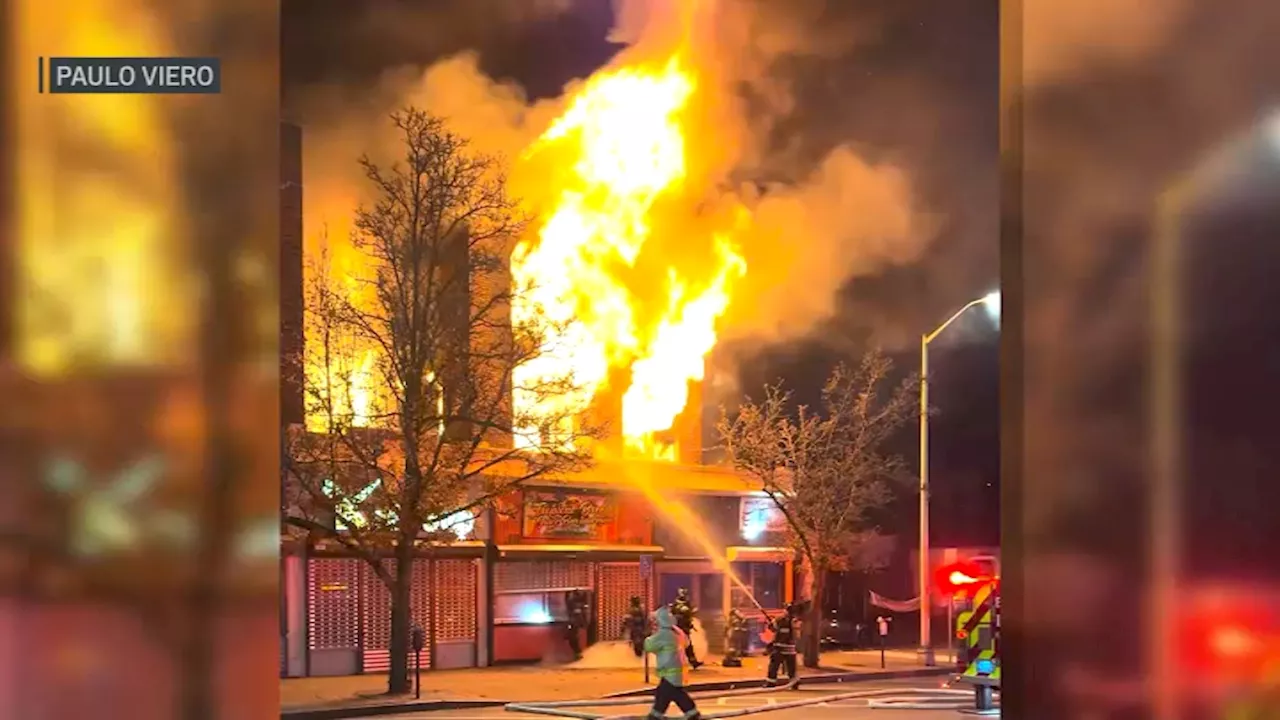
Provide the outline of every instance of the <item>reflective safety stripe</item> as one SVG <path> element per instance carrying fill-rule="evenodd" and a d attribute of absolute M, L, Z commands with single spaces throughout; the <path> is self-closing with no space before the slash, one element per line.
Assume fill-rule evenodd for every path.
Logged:
<path fill-rule="evenodd" d="M 991 622 L 991 614 L 995 604 L 995 585 L 988 583 L 978 588 L 974 595 L 973 610 L 962 613 L 957 623 L 957 630 L 964 629 L 967 635 L 973 635 L 977 626 Z"/>
<path fill-rule="evenodd" d="M 980 677 L 994 679 L 1000 679 L 1000 666 L 999 661 L 994 650 L 984 650 L 979 652 L 977 656 L 973 658 L 963 674 L 964 677 Z"/>
<path fill-rule="evenodd" d="M 993 583 L 982 586 L 974 595 L 973 610 L 960 613 L 956 622 L 956 633 L 966 647 L 965 658 L 968 662 L 961 678 L 972 678 L 998 682 L 1001 675 L 997 634 L 998 630 L 999 594 Z"/>

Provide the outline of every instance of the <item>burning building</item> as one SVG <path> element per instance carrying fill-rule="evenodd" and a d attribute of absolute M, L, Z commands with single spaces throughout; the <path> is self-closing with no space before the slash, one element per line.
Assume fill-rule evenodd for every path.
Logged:
<path fill-rule="evenodd" d="M 707 184 L 709 171 L 693 157 L 685 124 L 707 121 L 697 91 L 700 79 L 687 50 L 603 70 L 575 91 L 558 114 L 519 155 L 508 182 L 538 218 L 527 237 L 520 238 L 510 255 L 511 323 L 546 317 L 559 329 L 544 353 L 515 369 L 511 395 L 517 448 L 540 431 L 519 425 L 519 417 L 536 417 L 539 403 L 552 402 L 609 420 L 614 432 L 593 447 L 596 462 L 585 472 L 541 476 L 467 516 L 446 518 L 430 531 L 451 530 L 457 537 L 425 546 L 413 571 L 412 618 L 430 637 L 425 659 L 435 669 L 554 657 L 565 649 L 561 629 L 568 590 L 586 590 L 591 599 L 587 643 L 620 639 L 630 597 L 639 596 L 652 607 L 672 600 L 678 588 L 688 588 L 710 638 L 717 638 L 730 607 L 757 615 L 759 606 L 781 608 L 793 595 L 792 553 L 781 546 L 782 520 L 756 488 L 727 468 L 702 464 L 706 359 L 716 345 L 718 325 L 747 266 L 736 237 L 751 220 L 748 211 L 731 197 L 712 201 L 688 188 Z M 389 597 L 373 569 L 335 544 L 300 547 L 286 562 L 286 655 L 291 676 L 385 671 L 389 661 Z M 527 396 L 520 388 L 563 377 L 572 372 L 581 392 L 553 398 Z M 354 395 L 346 400 L 353 412 L 361 401 Z"/>

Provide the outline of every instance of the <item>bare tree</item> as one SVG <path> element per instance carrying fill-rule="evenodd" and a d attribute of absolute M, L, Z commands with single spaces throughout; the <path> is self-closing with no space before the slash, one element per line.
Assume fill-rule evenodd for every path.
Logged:
<path fill-rule="evenodd" d="M 335 277 L 323 267 L 312 273 L 307 302 L 308 349 L 301 363 L 310 423 L 291 432 L 286 453 L 292 489 L 286 523 L 337 542 L 369 563 L 391 593 L 390 694 L 409 691 L 410 592 L 415 545 L 423 541 L 448 539 L 447 524 L 472 513 L 528 480 L 583 470 L 590 462 L 590 442 L 603 435 L 603 428 L 587 424 L 566 396 L 580 396 L 571 375 L 521 388 L 522 407 L 512 407 L 513 372 L 548 350 L 547 343 L 558 331 L 541 322 L 513 324 L 509 308 L 515 294 L 529 289 L 513 287 L 508 273 L 510 249 L 526 224 L 517 202 L 508 196 L 499 162 L 471 152 L 465 139 L 447 129 L 443 121 L 413 107 L 390 116 L 403 139 L 401 161 L 384 169 L 365 156 L 360 162 L 377 200 L 356 212 L 354 242 L 361 263 L 354 277 Z"/>
<path fill-rule="evenodd" d="M 745 401 L 732 416 L 723 410 L 718 429 L 734 468 L 760 481 L 765 492 L 785 518 L 789 538 L 801 556 L 806 569 L 812 603 L 803 638 L 805 666 L 818 666 L 823 588 L 828 571 L 846 569 L 873 570 L 879 553 L 869 551 L 879 542 L 870 514 L 889 503 L 899 482 L 907 477 L 904 461 L 883 447 L 898 430 L 915 416 L 917 377 L 893 383 L 891 361 L 877 350 L 869 353 L 855 371 L 842 365 L 835 369 L 824 387 L 820 413 L 803 406 L 791 410 L 789 393 L 778 384 L 767 387 L 762 401 Z"/>

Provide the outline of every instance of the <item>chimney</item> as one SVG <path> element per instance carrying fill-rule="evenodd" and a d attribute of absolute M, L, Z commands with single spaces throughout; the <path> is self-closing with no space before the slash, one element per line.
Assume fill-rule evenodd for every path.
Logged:
<path fill-rule="evenodd" d="M 437 280 L 439 296 L 432 301 L 438 303 L 437 314 L 442 326 L 436 339 L 437 350 L 440 354 L 434 362 L 438 382 L 443 392 L 442 402 L 448 415 L 468 417 L 473 403 L 484 403 L 488 398 L 475 398 L 479 378 L 473 378 L 471 335 L 472 271 L 468 230 L 464 227 L 456 235 L 439 239 L 440 246 L 433 248 L 439 255 L 434 261 L 439 276 Z M 457 440 L 470 438 L 472 430 L 468 423 L 459 422 L 446 429 L 446 437 Z"/>

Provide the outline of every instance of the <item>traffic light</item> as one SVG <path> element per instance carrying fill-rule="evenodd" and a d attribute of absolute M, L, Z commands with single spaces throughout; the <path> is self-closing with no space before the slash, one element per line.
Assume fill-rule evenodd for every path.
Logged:
<path fill-rule="evenodd" d="M 984 573 L 981 567 L 975 563 L 967 561 L 963 561 L 942 566 L 935 571 L 934 578 L 935 584 L 939 591 L 949 596 L 953 596 L 959 593 L 972 593 L 980 586 L 995 579 Z"/>

